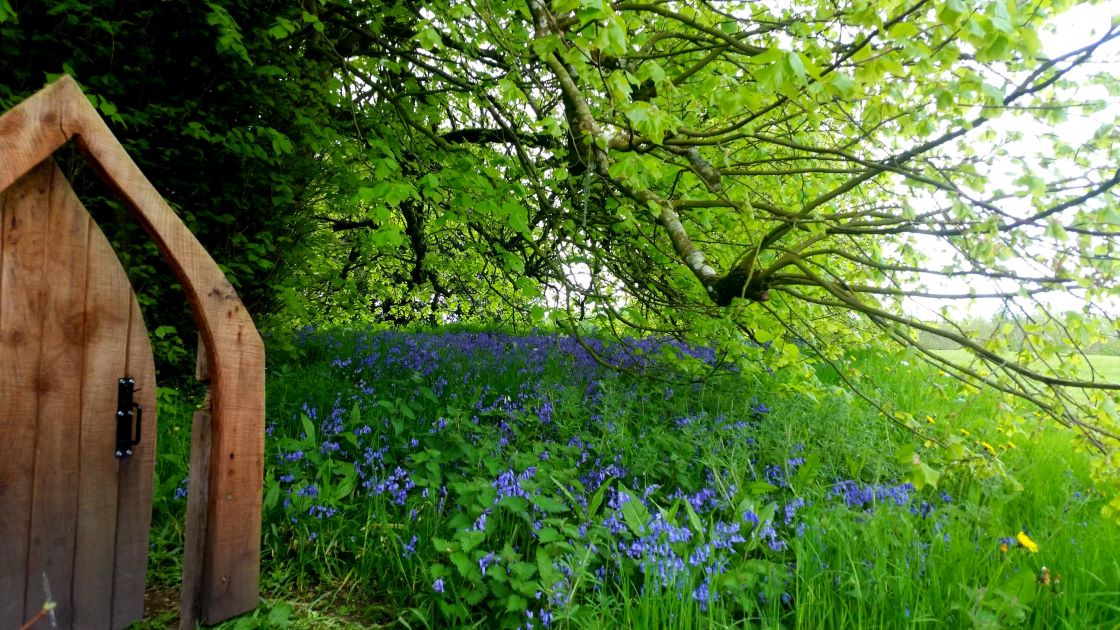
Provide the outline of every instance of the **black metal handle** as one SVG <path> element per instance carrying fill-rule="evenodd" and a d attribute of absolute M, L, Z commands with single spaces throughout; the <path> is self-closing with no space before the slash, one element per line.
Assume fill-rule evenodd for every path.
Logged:
<path fill-rule="evenodd" d="M 129 376 L 118 379 L 118 401 L 116 415 L 116 442 L 115 455 L 118 459 L 130 457 L 132 453 L 132 447 L 139 444 L 141 438 L 142 420 L 142 406 L 133 400 L 135 389 L 135 380 Z"/>

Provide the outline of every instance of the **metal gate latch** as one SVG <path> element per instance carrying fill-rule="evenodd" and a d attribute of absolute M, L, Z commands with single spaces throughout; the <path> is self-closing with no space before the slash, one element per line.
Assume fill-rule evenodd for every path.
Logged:
<path fill-rule="evenodd" d="M 142 406 L 134 401 L 135 380 L 131 376 L 118 379 L 118 401 L 116 415 L 116 446 L 115 455 L 118 459 L 132 456 L 132 447 L 138 444 L 141 438 L 141 428 Z"/>

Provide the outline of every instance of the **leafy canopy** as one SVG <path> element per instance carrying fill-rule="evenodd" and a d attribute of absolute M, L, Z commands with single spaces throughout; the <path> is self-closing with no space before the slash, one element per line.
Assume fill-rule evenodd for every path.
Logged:
<path fill-rule="evenodd" d="M 806 370 L 805 354 L 838 363 L 851 347 L 893 342 L 974 386 L 994 387 L 1078 428 L 1085 442 L 1106 451 L 1117 438 L 1116 383 L 1101 381 L 1081 353 L 1117 334 L 1113 321 L 1118 225 L 1115 111 L 1074 88 L 1098 85 L 1097 95 L 1116 94 L 1115 66 L 1094 63 L 1115 54 L 1118 26 L 1101 25 L 1093 36 L 1056 53 L 1041 44 L 1066 2 L 899 2 L 693 3 L 530 0 L 524 3 L 407 2 L 377 7 L 325 2 L 317 18 L 336 39 L 335 60 L 354 113 L 356 146 L 339 147 L 353 179 L 342 183 L 320 216 L 337 262 L 308 270 L 294 282 L 334 284 L 310 294 L 349 313 L 399 321 L 519 313 L 560 323 L 591 320 L 609 329 L 669 334 L 721 346 L 732 358 Z M 984 299 L 1000 304 L 1000 333 L 976 339 L 954 323 L 951 309 L 915 317 L 915 298 Z M 969 361 L 929 349 L 928 338 L 947 340 L 970 351 Z M 1084 309 L 1064 312 L 1046 298 L 1072 292 L 1084 298 Z M 1076 145 L 1063 137 L 1067 118 L 1095 125 Z"/>
<path fill-rule="evenodd" d="M 320 168 L 296 197 L 299 217 L 313 226 L 279 254 L 289 264 L 271 277 L 281 322 L 543 320 L 566 326 L 589 322 L 609 331 L 669 335 L 714 346 L 744 366 L 800 371 L 808 388 L 812 358 L 842 369 L 849 349 L 888 345 L 935 364 L 970 387 L 992 387 L 1076 429 L 1085 445 L 1112 454 L 1120 441 L 1116 384 L 1097 374 L 1084 353 L 1116 337 L 1119 154 L 1115 123 L 1117 23 L 1101 23 L 1083 40 L 1043 46 L 1068 1 L 879 0 L 766 2 L 614 2 L 582 0 L 352 2 L 325 0 L 263 17 L 234 3 L 209 3 L 207 32 L 228 66 L 269 72 L 299 100 L 272 99 L 265 107 L 332 130 L 307 147 Z M 993 333 L 979 338 L 957 324 L 957 312 L 947 307 L 918 317 L 920 299 L 989 301 L 999 313 Z M 1059 309 L 1049 295 L 1079 295 L 1079 309 Z M 898 423 L 923 434 L 923 423 L 885 409 Z M 933 351 L 934 340 L 967 349 L 968 355 Z M 1117 454 L 1102 457 L 1102 474 L 1120 469 Z M 961 459 L 971 452 L 928 435 Z M 1008 404 L 1003 410 L 1011 427 L 1021 413 Z M 287 65 L 267 61 L 283 49 Z"/>

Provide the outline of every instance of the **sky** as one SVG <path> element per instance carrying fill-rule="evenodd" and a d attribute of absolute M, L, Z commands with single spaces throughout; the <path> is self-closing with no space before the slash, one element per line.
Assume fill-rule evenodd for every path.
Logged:
<path fill-rule="evenodd" d="M 1005 117 L 988 123 L 999 130 L 1020 131 L 1028 142 L 1046 132 L 1056 132 L 1071 145 L 1084 142 L 1103 124 L 1120 119 L 1120 100 L 1109 97 L 1103 86 L 1081 85 L 1071 97 L 1103 100 L 1110 103 L 1104 110 L 1088 115 L 1071 115 L 1069 119 L 1054 128 L 1023 117 Z M 1120 19 L 1120 0 L 1109 0 L 1095 5 L 1078 5 L 1056 18 L 1054 32 L 1042 33 L 1043 48 L 1048 55 L 1055 56 L 1081 47 L 1100 37 L 1113 19 Z M 935 317 L 941 308 L 948 307 L 955 316 L 991 317 L 1003 307 L 1003 301 L 996 299 L 968 302 L 959 300 L 910 299 L 903 306 L 913 316 L 924 318 Z M 1093 63 L 1078 71 L 1082 77 L 1089 72 L 1108 71 L 1120 77 L 1120 42 L 1113 42 L 1098 50 Z M 993 282 L 976 281 L 962 286 L 962 280 L 948 282 L 927 282 L 926 287 L 933 292 L 965 293 L 970 286 L 978 291 L 992 291 L 1000 288 Z M 1055 293 L 1040 298 L 1049 307 L 1058 311 L 1081 310 L 1085 303 L 1077 294 Z M 1001 179 L 998 174 L 999 165 L 995 165 L 991 182 L 993 188 L 1012 189 L 1010 178 Z M 942 260 L 947 261 L 949 256 L 945 246 L 930 239 L 929 243 L 922 242 L 923 251 L 941 251 Z M 1120 304 L 1096 304 L 1114 316 L 1120 317 Z M 1005 285 L 1001 288 L 1007 290 L 1011 288 Z M 935 257 L 934 266 L 939 265 Z"/>

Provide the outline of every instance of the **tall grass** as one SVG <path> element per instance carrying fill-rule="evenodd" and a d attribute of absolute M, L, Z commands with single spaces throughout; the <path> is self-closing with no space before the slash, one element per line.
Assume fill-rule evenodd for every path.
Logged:
<path fill-rule="evenodd" d="M 395 624 L 417 627 L 808 627 L 888 627 L 927 624 L 1034 627 L 1113 627 L 1120 619 L 1119 532 L 1097 515 L 1103 498 L 1093 491 L 1084 458 L 1061 430 L 1049 429 L 998 441 L 984 466 L 946 468 L 936 487 L 907 484 L 909 454 L 926 453 L 920 439 L 881 420 L 876 411 L 838 389 L 822 399 L 792 394 L 781 373 L 761 378 L 691 369 L 686 379 L 667 354 L 696 365 L 716 363 L 708 351 L 646 341 L 630 349 L 592 341 L 599 354 L 629 367 L 633 374 L 605 370 L 574 340 L 556 335 L 515 335 L 477 332 L 305 334 L 270 365 L 263 577 L 271 607 L 238 622 L 241 626 Z M 936 373 L 880 357 L 862 356 L 852 366 L 875 377 L 881 395 L 943 432 L 968 431 L 971 439 L 995 440 L 992 396 L 964 396 Z M 173 584 L 182 498 L 174 496 L 186 471 L 182 416 L 162 412 L 154 580 Z"/>

